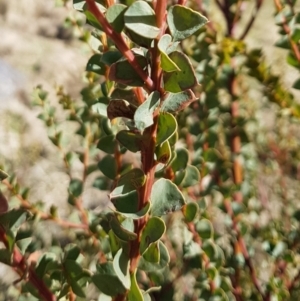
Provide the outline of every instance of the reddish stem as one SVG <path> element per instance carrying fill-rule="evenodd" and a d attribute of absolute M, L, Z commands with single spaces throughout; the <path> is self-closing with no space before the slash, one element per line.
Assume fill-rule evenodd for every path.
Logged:
<path fill-rule="evenodd" d="M 286 34 L 288 35 L 292 50 L 298 62 L 300 62 L 300 51 L 297 44 L 291 39 L 291 31 L 289 27 L 288 23 L 285 17 L 283 15 L 283 24 L 282 26 Z M 283 8 L 281 2 L 278 0 L 274 0 L 274 3 L 278 12 L 280 12 Z"/>
<path fill-rule="evenodd" d="M 46 301 L 56 301 L 56 297 L 49 289 L 45 284 L 37 275 L 34 270 L 33 266 L 28 266 L 26 259 L 21 253 L 17 247 L 14 247 L 12 254 L 12 266 L 21 277 L 24 278 L 28 275 L 28 280 L 37 290 L 42 299 Z M 3 242 L 6 248 L 9 248 L 9 245 L 8 240 L 6 236 L 5 230 L 0 225 L 0 241 Z"/>
<path fill-rule="evenodd" d="M 126 57 L 128 61 L 143 80 L 145 84 L 145 88 L 149 91 L 154 91 L 154 85 L 152 80 L 147 74 L 141 67 L 135 56 L 126 43 L 122 35 L 114 30 L 108 22 L 102 12 L 98 8 L 94 0 L 86 0 L 86 2 L 90 11 L 97 19 L 102 26 L 106 34 L 113 40 L 115 44 L 122 54 Z"/>
<path fill-rule="evenodd" d="M 253 263 L 250 257 L 244 240 L 238 226 L 237 221 L 235 217 L 232 209 L 230 199 L 225 199 L 224 203 L 227 213 L 231 218 L 233 222 L 233 230 L 235 231 L 237 238 L 238 248 L 241 252 L 245 260 L 245 264 L 249 269 L 251 278 L 254 285 L 257 290 L 261 296 L 263 301 L 270 301 L 270 297 L 268 293 L 264 294 L 264 293 L 259 283 L 254 267 Z"/>

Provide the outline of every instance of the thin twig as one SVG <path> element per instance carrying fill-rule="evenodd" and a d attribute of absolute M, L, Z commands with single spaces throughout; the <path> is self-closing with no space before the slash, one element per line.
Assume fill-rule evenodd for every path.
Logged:
<path fill-rule="evenodd" d="M 41 211 L 34 207 L 29 201 L 25 199 L 19 194 L 15 194 L 15 197 L 20 201 L 21 205 L 21 207 L 31 212 L 31 213 L 36 215 L 43 220 L 48 221 L 52 221 L 58 225 L 59 225 L 66 228 L 83 229 L 84 230 L 88 228 L 87 225 L 74 223 L 64 220 Z M 6 180 L 3 180 L 2 183 L 3 184 L 8 188 L 8 190 L 14 193 L 14 189 L 12 185 Z"/>
<path fill-rule="evenodd" d="M 26 259 L 21 253 L 19 249 L 15 246 L 12 253 L 12 266 L 15 270 L 21 277 L 25 279 L 27 275 L 28 280 L 37 290 L 42 299 L 46 301 L 56 301 L 56 297 L 55 296 L 49 289 L 45 284 L 44 281 L 39 278 L 36 273 L 33 266 L 29 265 L 29 264 L 26 260 Z M 1 225 L 0 226 L 0 240 L 5 246 L 8 250 L 9 246 L 8 239 L 7 239 L 5 231 Z"/>
<path fill-rule="evenodd" d="M 255 12 L 252 13 L 252 17 L 251 18 L 247 24 L 243 32 L 239 38 L 239 40 L 241 40 L 245 39 L 245 38 L 252 27 L 253 24 L 256 19 L 258 12 L 262 5 L 263 1 L 264 0 L 256 0 L 256 8 Z"/>
<path fill-rule="evenodd" d="M 238 226 L 237 222 L 232 209 L 231 204 L 229 199 L 225 199 L 224 203 L 227 213 L 231 218 L 233 222 L 233 230 L 235 231 L 239 247 L 245 260 L 245 263 L 248 268 L 250 272 L 250 276 L 254 285 L 258 292 L 261 296 L 263 300 L 264 301 L 270 301 L 269 296 L 268 294 L 264 294 L 264 293 L 259 283 L 253 263 L 249 255 L 245 242 L 239 229 Z"/>
<path fill-rule="evenodd" d="M 282 26 L 286 34 L 288 35 L 289 41 L 291 45 L 292 50 L 298 62 L 300 62 L 300 51 L 296 43 L 292 40 L 291 35 L 291 31 L 289 27 L 288 23 L 285 17 L 283 15 L 282 18 L 283 24 Z M 274 0 L 274 3 L 278 12 L 281 12 L 282 8 L 283 9 L 282 5 L 279 0 Z"/>
<path fill-rule="evenodd" d="M 149 91 L 154 91 L 154 85 L 152 80 L 149 76 L 141 67 L 135 56 L 126 43 L 122 35 L 114 30 L 108 22 L 103 14 L 99 9 L 96 4 L 94 0 L 85 0 L 91 13 L 95 16 L 98 21 L 102 26 L 104 31 L 114 42 L 117 47 L 120 51 L 126 58 L 131 65 L 143 80 L 145 84 L 145 88 Z"/>

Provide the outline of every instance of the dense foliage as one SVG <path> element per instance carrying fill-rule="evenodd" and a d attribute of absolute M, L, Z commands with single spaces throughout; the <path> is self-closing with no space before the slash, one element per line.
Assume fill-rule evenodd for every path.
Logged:
<path fill-rule="evenodd" d="M 2 193 L 0 197 L 0 261 L 19 273 L 20 279 L 0 294 L 1 300 L 127 300 L 131 301 L 166 300 L 297 300 L 300 293 L 299 231 L 300 211 L 297 201 L 296 177 L 299 181 L 299 131 L 300 105 L 268 64 L 261 49 L 251 47 L 244 41 L 252 27 L 264 0 L 169 1 L 159 0 L 148 1 L 73 0 L 73 7 L 79 13 L 70 15 L 65 25 L 80 31 L 80 40 L 90 46 L 92 53 L 87 62 L 84 87 L 81 92 L 81 100 L 74 100 L 61 88 L 57 89 L 58 106 L 49 100 L 47 92 L 40 87 L 35 90 L 33 104 L 41 109 L 39 118 L 45 122 L 51 140 L 62 157 L 65 173 L 69 176 L 68 200 L 70 214 L 62 217 L 59 208 L 52 206 L 49 211 L 45 210 L 43 202 L 31 203 L 29 189 L 21 187 L 13 172 L 3 166 L 0 172 Z M 276 45 L 287 50 L 287 63 L 300 70 L 300 18 L 293 0 L 274 0 L 275 18 L 281 36 Z M 108 205 L 101 199 L 97 208 L 84 208 L 83 195 L 88 186 L 101 190 Z M 73 143 L 65 143 L 61 114 L 68 123 L 76 124 L 77 130 L 73 138 L 80 141 L 80 148 L 73 149 Z M 272 132 L 261 127 L 261 120 L 272 114 L 276 117 Z M 49 242 L 42 233 L 53 226 L 60 235 L 52 235 Z M 217 10 L 223 17 L 225 27 L 220 29 L 219 20 L 215 20 Z M 80 162 L 82 169 L 81 176 L 74 172 L 74 165 Z M 300 78 L 292 86 L 300 90 Z M 63 0 L 62 4 L 68 6 L 69 0 Z M 254 10 L 251 14 L 245 5 Z"/>

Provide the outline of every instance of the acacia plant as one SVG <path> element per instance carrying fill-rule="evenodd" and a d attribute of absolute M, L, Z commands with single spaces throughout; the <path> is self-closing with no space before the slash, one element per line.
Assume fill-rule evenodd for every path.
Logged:
<path fill-rule="evenodd" d="M 82 100 L 74 100 L 60 86 L 57 90 L 59 107 L 52 104 L 42 87 L 35 88 L 33 104 L 41 109 L 39 117 L 46 125 L 49 137 L 61 156 L 65 173 L 69 176 L 68 201 L 71 213 L 63 218 L 58 207 L 51 206 L 48 210 L 43 202 L 30 202 L 29 188 L 22 188 L 17 178 L 0 170 L 3 192 L 0 196 L 0 261 L 11 267 L 20 277 L 0 296 L 7 300 L 90 300 L 138 301 L 159 300 L 296 300 L 299 293 L 299 230 L 300 212 L 289 192 L 300 157 L 294 137 L 285 135 L 281 123 L 289 130 L 299 125 L 300 106 L 267 64 L 261 49 L 250 49 L 245 41 L 264 1 L 216 0 L 214 8 L 222 14 L 225 27 L 222 31 L 210 10 L 211 4 L 204 1 L 154 1 L 73 0 L 73 7 L 80 13 L 67 17 L 66 24 L 76 29 L 82 41 L 88 44 L 93 52 L 86 65 L 86 85 L 81 91 Z M 283 37 L 276 45 L 289 50 L 287 62 L 299 70 L 299 20 L 294 1 L 274 0 L 277 24 Z M 262 104 L 253 99 L 253 91 L 261 98 L 264 105 L 272 109 L 278 120 L 271 140 L 256 114 Z M 58 112 L 64 115 L 66 120 L 77 125 L 77 144 L 67 143 Z M 84 207 L 84 192 L 90 187 L 105 192 L 95 202 L 95 208 Z M 278 189 L 267 194 L 262 192 L 270 188 L 261 178 L 268 179 L 270 172 Z M 281 213 L 276 215 L 266 202 L 275 197 Z M 242 7 L 250 3 L 254 4 L 252 16 L 242 23 L 247 13 Z M 49 239 L 45 239 L 45 227 L 55 227 Z M 75 169 L 79 161 L 81 166 L 80 173 Z M 299 89 L 299 79 L 293 87 Z M 54 233 L 61 229 L 60 236 Z"/>

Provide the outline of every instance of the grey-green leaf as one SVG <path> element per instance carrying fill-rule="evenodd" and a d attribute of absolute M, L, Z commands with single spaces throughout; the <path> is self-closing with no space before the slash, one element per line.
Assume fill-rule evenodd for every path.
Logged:
<path fill-rule="evenodd" d="M 180 71 L 165 72 L 163 77 L 164 79 L 164 86 L 165 90 L 173 93 L 177 93 L 191 88 L 197 85 L 197 79 L 192 65 L 188 57 L 183 53 L 178 51 L 174 51 L 168 56 L 180 69 Z"/>
<path fill-rule="evenodd" d="M 127 7 L 125 5 L 121 4 L 114 4 L 108 8 L 106 13 L 106 17 L 108 21 L 111 25 L 115 31 L 121 33 L 124 27 L 124 14 Z"/>
<path fill-rule="evenodd" d="M 188 90 L 182 92 L 176 93 L 169 93 L 163 101 L 161 108 L 161 111 L 166 112 L 175 113 L 180 111 L 184 109 L 189 105 L 196 100 L 196 98 L 192 90 L 188 89 Z"/>
<path fill-rule="evenodd" d="M 160 218 L 155 216 L 149 219 L 142 232 L 140 246 L 140 253 L 143 254 L 150 244 L 159 240 L 165 232 L 166 228 L 164 221 Z"/>
<path fill-rule="evenodd" d="M 160 31 L 160 30 L 156 25 L 156 18 L 155 13 L 149 4 L 145 1 L 136 1 L 127 9 L 124 15 L 125 26 L 130 30 L 146 38 L 153 39 L 157 37 Z"/>
<path fill-rule="evenodd" d="M 153 216 L 161 216 L 168 213 L 173 211 L 178 210 L 185 204 L 185 200 L 182 194 L 176 185 L 169 180 L 163 178 L 156 181 L 153 185 L 150 198 L 152 203 L 152 207 L 151 211 Z"/>
<path fill-rule="evenodd" d="M 167 21 L 172 35 L 175 41 L 179 41 L 184 39 L 192 35 L 208 22 L 207 18 L 202 15 L 196 11 L 184 6 L 180 5 L 174 5 L 170 7 L 167 16 Z"/>
<path fill-rule="evenodd" d="M 93 283 L 94 283 L 101 292 L 109 296 L 115 296 L 119 294 L 122 294 L 126 292 L 126 289 L 116 274 L 116 273 L 111 262 L 106 262 L 108 263 L 101 264 L 97 266 L 97 272 L 92 278 Z"/>
<path fill-rule="evenodd" d="M 129 270 L 129 259 L 127 255 L 124 253 L 122 248 L 118 250 L 118 251 L 114 257 L 113 264 L 114 269 L 119 279 L 122 283 L 126 289 L 129 289 L 131 284 Z"/>
<path fill-rule="evenodd" d="M 139 106 L 134 115 L 134 119 L 136 127 L 142 132 L 148 127 L 152 125 L 153 123 L 153 114 L 156 109 L 159 105 L 160 97 L 160 95 L 158 91 L 153 91 L 143 103 Z"/>
<path fill-rule="evenodd" d="M 168 113 L 161 113 L 158 118 L 158 128 L 156 140 L 156 145 L 159 145 L 163 143 L 171 137 L 177 130 L 177 122 L 175 118 L 172 114 Z"/>

